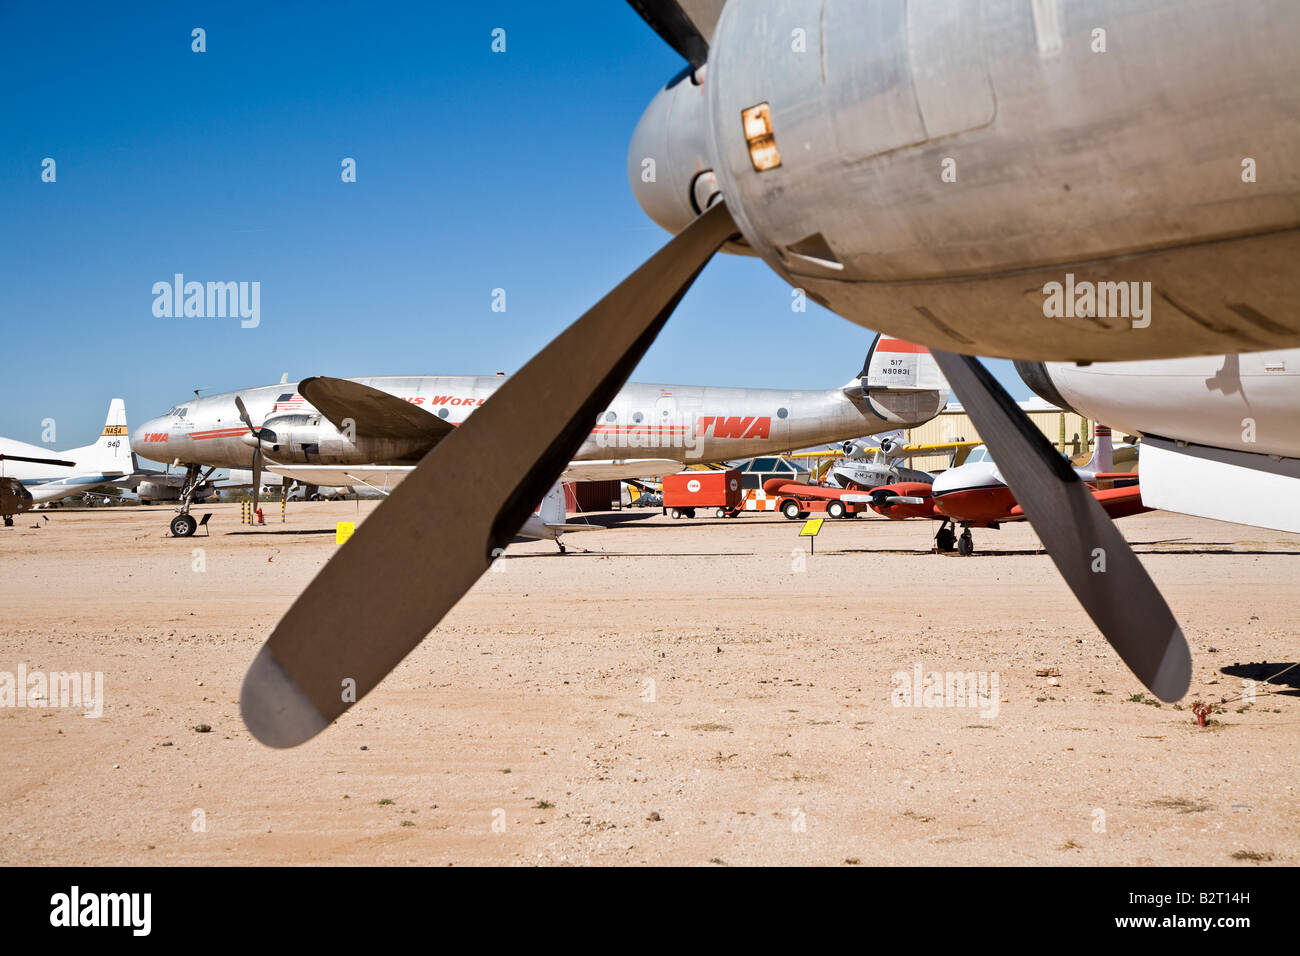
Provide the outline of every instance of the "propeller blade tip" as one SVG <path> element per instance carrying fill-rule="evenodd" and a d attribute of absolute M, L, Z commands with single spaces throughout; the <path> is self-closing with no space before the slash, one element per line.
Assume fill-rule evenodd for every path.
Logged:
<path fill-rule="evenodd" d="M 268 746 L 282 749 L 296 746 L 310 739 L 327 727 L 328 723 L 275 656 L 269 645 L 263 645 L 248 670 L 241 689 L 240 708 L 245 725 L 257 740 Z"/>
<path fill-rule="evenodd" d="M 1151 692 L 1162 701 L 1169 703 L 1176 702 L 1186 695 L 1190 685 L 1192 666 L 1190 650 L 1180 627 L 1175 625 L 1166 645 L 1164 654 L 1150 685 Z"/>

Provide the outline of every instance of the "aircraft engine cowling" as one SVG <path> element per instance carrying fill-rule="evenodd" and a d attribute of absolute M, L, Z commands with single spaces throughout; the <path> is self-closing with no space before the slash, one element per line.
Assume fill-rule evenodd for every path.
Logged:
<path fill-rule="evenodd" d="M 795 287 L 848 319 L 907 340 L 972 355 L 1070 361 L 1152 358 L 1300 346 L 1300 215 L 1300 165 L 1280 163 L 1267 186 L 1243 188 L 1242 156 L 1288 156 L 1300 150 L 1300 57 L 1300 3 L 1262 0 L 1268 12 L 1245 20 L 1232 0 L 1174 4 L 1159 0 L 1074 0 L 1068 17 L 1024 0 L 729 0 L 710 39 L 708 64 L 661 89 L 640 119 L 627 160 L 632 187 L 646 214 L 671 232 L 681 231 L 717 190 L 751 250 Z M 1110 31 L 1105 55 L 1094 49 L 1097 23 Z"/>
<path fill-rule="evenodd" d="M 903 481 L 873 489 L 870 493 L 870 506 L 876 513 L 894 520 L 904 520 L 912 518 L 935 518 L 932 500 L 932 489 L 930 483 Z"/>
<path fill-rule="evenodd" d="M 278 464 L 356 465 L 401 463 L 418 461 L 428 449 L 428 443 L 423 441 L 384 439 L 355 435 L 349 430 L 342 430 L 318 413 L 293 413 L 270 417 L 263 423 L 261 434 L 271 436 L 262 441 L 262 452 L 268 460 Z"/>

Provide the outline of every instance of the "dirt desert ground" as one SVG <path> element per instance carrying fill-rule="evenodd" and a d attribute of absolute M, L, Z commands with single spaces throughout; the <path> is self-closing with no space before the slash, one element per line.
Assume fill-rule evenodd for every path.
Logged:
<path fill-rule="evenodd" d="M 287 524 L 241 528 L 236 504 L 213 507 L 211 537 L 168 538 L 167 508 L 61 511 L 0 531 L 0 672 L 103 672 L 103 717 L 85 718 L 82 708 L 0 707 L 0 863 L 13 864 L 381 863 L 386 864 L 1292 864 L 1299 862 L 1300 667 L 1241 701 L 1248 685 L 1300 658 L 1300 540 L 1287 535 L 1161 513 L 1127 519 L 1122 526 L 1181 621 L 1194 652 L 1193 690 L 1182 706 L 1155 705 L 1102 641 L 1024 525 L 977 533 L 973 558 L 929 554 L 927 523 L 828 522 L 810 559 L 793 523 L 770 517 L 677 521 L 636 509 L 597 517 L 608 529 L 570 536 L 567 556 L 549 542 L 517 544 L 389 679 L 319 738 L 291 752 L 265 749 L 242 728 L 237 703 L 244 667 L 292 599 L 334 551 L 334 522 L 364 517 L 374 503 L 291 504 Z M 948 706 L 899 705 L 914 672 L 973 672 L 988 695 Z M 1198 728 L 1188 705 L 1195 699 L 1223 703 L 1207 728 Z"/>

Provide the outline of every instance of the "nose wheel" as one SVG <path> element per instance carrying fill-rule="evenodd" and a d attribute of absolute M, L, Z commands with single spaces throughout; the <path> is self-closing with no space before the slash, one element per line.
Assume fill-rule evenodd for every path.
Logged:
<path fill-rule="evenodd" d="M 197 527 L 197 520 L 187 513 L 177 515 L 173 518 L 170 524 L 170 529 L 173 536 L 178 537 L 188 537 L 194 534 Z"/>
<path fill-rule="evenodd" d="M 969 528 L 966 528 L 958 540 L 957 547 L 958 553 L 962 556 L 970 556 L 974 551 L 973 539 Z"/>
<path fill-rule="evenodd" d="M 215 466 L 209 467 L 205 473 L 200 464 L 187 464 L 186 469 L 186 476 L 181 489 L 180 502 L 177 515 L 170 522 L 170 533 L 176 537 L 188 537 L 194 535 L 198 522 L 189 513 L 194 495 L 199 487 L 208 479 L 215 470 Z"/>

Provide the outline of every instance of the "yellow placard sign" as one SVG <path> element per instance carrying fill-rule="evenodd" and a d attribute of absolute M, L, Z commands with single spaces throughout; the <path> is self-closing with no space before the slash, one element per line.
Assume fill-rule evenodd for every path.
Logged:
<path fill-rule="evenodd" d="M 819 532 L 825 519 L 823 518 L 811 518 L 806 521 L 800 532 L 800 536 L 806 536 L 815 537 Z"/>
<path fill-rule="evenodd" d="M 355 530 L 355 523 L 350 521 L 339 521 L 336 526 L 336 545 L 342 545 L 352 536 Z"/>

